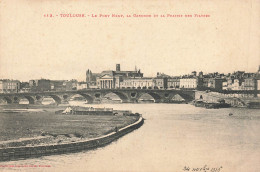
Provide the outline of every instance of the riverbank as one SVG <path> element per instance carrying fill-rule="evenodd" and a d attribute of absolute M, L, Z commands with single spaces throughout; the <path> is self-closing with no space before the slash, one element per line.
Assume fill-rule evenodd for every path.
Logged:
<path fill-rule="evenodd" d="M 97 138 L 91 139 L 87 139 L 70 143 L 66 143 L 47 145 L 28 146 L 16 147 L 4 148 L 0 149 L 0 161 L 8 161 L 12 160 L 30 158 L 34 157 L 38 157 L 48 155 L 59 154 L 75 152 L 79 151 L 92 149 L 106 145 L 132 131 L 142 126 L 144 119 L 140 116 L 138 120 L 134 123 L 103 136 Z"/>
<path fill-rule="evenodd" d="M 246 108 L 252 108 L 248 105 L 250 105 L 250 103 L 254 103 L 259 104 L 260 102 L 260 97 L 255 97 L 252 95 L 227 94 L 220 93 L 216 92 L 198 91 L 196 91 L 195 94 L 195 100 L 201 100 L 205 102 L 212 103 L 217 103 L 220 101 L 218 100 L 223 100 L 227 103 L 231 105 L 231 107 Z M 259 109 L 259 106 L 258 107 Z"/>
<path fill-rule="evenodd" d="M 18 113 L 0 113 L 1 130 L 0 137 L 0 152 L 11 148 L 32 147 L 55 145 L 72 144 L 70 143 L 86 142 L 86 140 L 92 139 L 99 138 L 116 131 L 120 131 L 121 129 L 134 123 L 139 120 L 140 120 L 139 116 L 115 115 L 61 115 L 55 114 L 55 111 L 65 108 L 63 107 L 54 107 L 40 106 L 41 109 L 38 111 L 33 111 Z M 40 108 L 35 106 L 27 108 L 30 110 L 32 109 L 36 110 Z M 17 106 L 12 109 L 21 109 L 25 107 Z M 10 106 L 2 106 L 1 109 L 11 108 Z M 111 142 L 114 139 L 110 139 Z M 0 156 L 4 156 L 2 153 Z M 9 158 L 3 158 L 6 159 L 11 159 Z"/>

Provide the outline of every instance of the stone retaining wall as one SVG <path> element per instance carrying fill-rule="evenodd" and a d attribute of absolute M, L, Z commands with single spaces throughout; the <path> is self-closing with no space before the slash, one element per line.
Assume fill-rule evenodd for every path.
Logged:
<path fill-rule="evenodd" d="M 132 124 L 120 129 L 116 132 L 113 132 L 104 136 L 88 140 L 78 142 L 59 144 L 51 145 L 35 146 L 13 147 L 0 149 L 0 161 L 7 161 L 21 159 L 36 157 L 45 156 L 45 155 L 60 154 L 67 153 L 76 152 L 84 150 L 87 150 L 103 146 L 107 144 L 136 129 L 140 127 L 141 127 L 144 122 L 144 120 L 141 116 L 138 121 Z"/>
<path fill-rule="evenodd" d="M 52 140 L 54 138 L 51 136 L 44 136 L 46 137 L 41 136 L 39 137 L 33 138 L 33 139 L 31 138 L 19 140 L 14 140 L 2 141 L 0 144 L 0 149 L 3 148 L 12 147 L 16 147 L 25 146 L 29 144 L 35 145 L 39 144 L 43 142 L 47 142 Z"/>

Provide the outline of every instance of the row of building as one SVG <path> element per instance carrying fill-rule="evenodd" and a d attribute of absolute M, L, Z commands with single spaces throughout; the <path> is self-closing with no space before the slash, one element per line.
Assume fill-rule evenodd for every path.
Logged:
<path fill-rule="evenodd" d="M 2 79 L 4 80 L 0 80 L 0 93 L 9 93 L 28 92 L 34 92 L 53 91 L 63 91 L 76 90 L 85 89 L 88 87 L 87 86 L 86 82 L 79 82 L 76 80 L 69 80 L 71 81 L 65 80 L 57 80 L 41 79 L 31 80 L 28 82 L 21 82 L 17 80 Z"/>
<path fill-rule="evenodd" d="M 87 86 L 88 88 L 111 89 L 127 88 L 144 89 L 144 88 L 151 89 L 161 89 L 176 88 L 195 89 L 197 88 L 199 83 L 199 79 L 196 75 L 196 72 L 192 72 L 192 75 L 187 75 L 179 77 L 171 77 L 167 75 L 158 72 L 156 77 L 143 77 L 143 73 L 141 73 L 141 71 L 136 69 L 132 71 L 121 71 L 120 68 L 120 64 L 116 64 L 116 70 L 114 71 L 115 70 L 104 71 L 100 73 L 92 73 L 92 71 L 91 70 L 87 70 L 86 75 L 86 80 Z"/>
<path fill-rule="evenodd" d="M 260 66 L 259 69 L 256 73 L 247 73 L 243 71 L 238 71 L 231 74 L 230 73 L 226 75 L 222 74 L 215 73 L 206 75 L 204 76 L 199 76 L 199 78 L 201 78 L 203 83 L 201 87 L 201 85 L 197 85 L 201 88 L 212 88 L 217 91 L 224 90 L 232 90 L 236 91 L 245 90 L 260 90 Z"/>
<path fill-rule="evenodd" d="M 259 70 L 255 73 L 248 73 L 241 71 L 235 72 L 231 74 L 221 74 L 217 72 L 213 73 L 206 74 L 204 75 L 202 71 L 197 75 L 197 71 L 193 71 L 190 75 L 176 76 L 174 77 L 160 73 L 157 73 L 157 77 L 143 77 L 143 73 L 139 70 L 136 69 L 132 71 L 120 71 L 120 64 L 116 64 L 116 70 L 104 71 L 100 73 L 92 73 L 91 70 L 87 70 L 86 74 L 86 78 L 87 88 L 113 89 L 122 88 L 139 88 L 162 89 L 205 89 L 209 88 L 213 89 L 217 91 L 224 90 L 260 90 L 260 65 Z"/>
<path fill-rule="evenodd" d="M 175 76 L 175 77 L 163 74 L 158 72 L 156 77 L 145 77 L 141 71 L 136 68 L 132 71 L 122 71 L 120 68 L 120 64 L 116 64 L 116 70 L 107 70 L 100 73 L 94 73 L 90 70 L 86 70 L 86 81 L 82 82 L 78 82 L 77 80 L 55 80 L 43 79 L 31 80 L 28 82 L 21 82 L 17 80 L 11 80 L 7 79 L 3 80 L 0 80 L 0 93 L 26 92 L 49 91 L 67 91 L 71 90 L 94 89 L 121 89 L 125 88 L 142 89 L 206 89 L 210 88 L 216 91 L 227 90 L 260 90 L 260 65 L 259 70 L 255 73 L 247 73 L 243 71 L 235 72 L 231 74 L 221 74 L 217 72 L 215 73 L 204 74 L 200 71 L 198 75 L 195 71 L 188 75 L 179 76 Z"/>

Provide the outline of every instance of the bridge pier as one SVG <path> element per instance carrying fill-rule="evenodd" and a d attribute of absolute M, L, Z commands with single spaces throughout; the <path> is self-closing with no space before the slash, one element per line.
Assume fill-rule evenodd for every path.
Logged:
<path fill-rule="evenodd" d="M 41 96 L 37 95 L 35 96 L 30 96 L 33 98 L 34 102 L 33 104 L 40 105 L 42 105 L 42 102 L 44 98 L 44 96 Z M 31 105 L 30 101 L 29 102 Z"/>
<path fill-rule="evenodd" d="M 19 98 L 15 96 L 15 97 L 12 98 L 12 103 L 15 104 L 19 104 L 20 100 L 20 98 Z"/>
<path fill-rule="evenodd" d="M 140 98 L 141 94 L 136 91 L 131 91 L 127 93 L 127 97 L 128 99 L 127 103 L 138 103 L 138 99 Z"/>
<path fill-rule="evenodd" d="M 67 105 L 69 104 L 69 101 L 67 100 L 62 100 L 60 104 Z"/>
<path fill-rule="evenodd" d="M 69 104 L 69 101 L 72 96 L 72 94 L 61 94 L 59 95 L 51 95 L 51 96 L 55 101 L 56 104 L 60 104 L 67 105 Z"/>
<path fill-rule="evenodd" d="M 42 101 L 36 100 L 34 104 L 37 105 L 42 105 Z"/>

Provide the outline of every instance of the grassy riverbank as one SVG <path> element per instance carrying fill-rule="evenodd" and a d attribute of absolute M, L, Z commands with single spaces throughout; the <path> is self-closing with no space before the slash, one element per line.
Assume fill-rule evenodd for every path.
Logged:
<path fill-rule="evenodd" d="M 115 130 L 115 127 L 121 128 L 135 122 L 137 119 L 137 117 L 129 116 L 118 116 L 88 115 L 65 115 L 55 114 L 56 110 L 64 109 L 64 107 L 51 107 L 43 106 L 39 107 L 33 106 L 35 107 L 29 107 L 29 109 L 34 108 L 41 108 L 46 112 L 39 112 L 7 113 L 0 113 L 0 142 L 11 140 L 15 140 L 29 138 L 45 137 L 44 144 L 65 142 L 76 141 L 81 139 L 85 139 L 98 137 L 106 134 L 110 132 Z M 8 105 L 0 108 L 8 109 Z M 13 108 L 23 108 L 25 107 L 18 106 Z M 37 144 L 40 142 L 34 142 Z"/>

